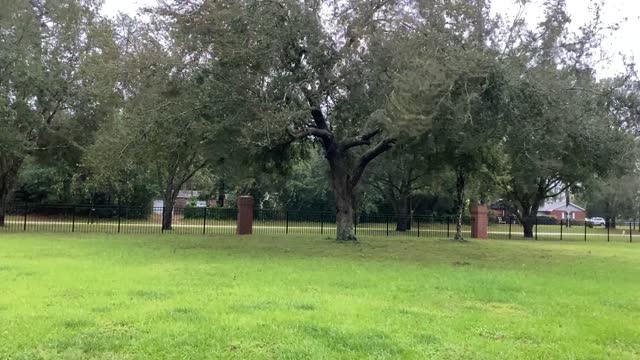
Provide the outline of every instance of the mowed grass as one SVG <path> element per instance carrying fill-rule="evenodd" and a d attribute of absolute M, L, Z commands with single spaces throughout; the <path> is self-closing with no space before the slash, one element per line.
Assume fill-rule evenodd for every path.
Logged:
<path fill-rule="evenodd" d="M 340 244 L 319 236 L 210 236 L 70 234 L 0 234 L 0 359 L 464 359 L 640 359 L 640 245 L 623 243 L 473 241 L 462 245 L 445 240 L 408 238 L 363 238 L 359 244 Z"/>

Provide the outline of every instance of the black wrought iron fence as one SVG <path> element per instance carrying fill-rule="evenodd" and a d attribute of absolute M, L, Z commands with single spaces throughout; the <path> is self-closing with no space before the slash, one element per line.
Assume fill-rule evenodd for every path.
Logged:
<path fill-rule="evenodd" d="M 86 232 L 151 234 L 168 232 L 178 234 L 236 234 L 237 209 L 219 208 L 176 208 L 171 211 L 161 207 L 134 207 L 112 206 L 17 204 L 9 207 L 5 213 L 4 224 L 0 224 L 0 232 Z M 355 232 L 357 236 L 374 236 L 430 238 L 452 238 L 456 232 L 455 220 L 449 216 L 423 215 L 399 216 L 392 214 L 356 214 L 354 218 Z M 253 234 L 315 234 L 331 236 L 336 234 L 336 217 L 334 213 L 254 209 Z M 617 222 L 619 226 L 596 226 L 587 222 L 572 221 L 568 225 L 563 219 L 553 223 L 533 223 L 532 228 L 532 238 L 540 240 L 571 241 L 619 241 L 632 242 L 640 233 L 640 222 L 633 220 Z M 488 233 L 491 239 L 526 239 L 524 226 L 514 218 L 507 217 L 501 220 L 489 218 Z M 461 230 L 464 237 L 471 237 L 472 217 L 463 217 Z M 170 222 L 162 221 L 170 211 Z M 615 224 L 612 220 L 606 224 Z"/>

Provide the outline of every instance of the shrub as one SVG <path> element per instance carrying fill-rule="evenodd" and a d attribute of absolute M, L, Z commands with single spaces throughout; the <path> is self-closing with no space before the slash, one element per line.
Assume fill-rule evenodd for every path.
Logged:
<path fill-rule="evenodd" d="M 542 215 L 537 217 L 537 224 L 540 225 L 559 225 L 560 221 L 554 216 Z"/>
<path fill-rule="evenodd" d="M 585 221 L 584 220 L 580 220 L 570 219 L 569 221 L 569 225 L 573 227 L 582 227 L 585 225 Z M 563 226 L 567 224 L 567 220 L 563 218 L 562 222 Z M 587 223 L 587 226 L 592 227 L 594 226 L 590 223 Z"/>
<path fill-rule="evenodd" d="M 236 209 L 222 208 L 206 208 L 207 219 L 218 220 L 235 220 L 237 217 L 237 213 Z M 203 219 L 205 212 L 205 208 L 187 207 L 182 210 L 184 219 Z"/>
<path fill-rule="evenodd" d="M 120 207 L 115 205 L 107 206 L 75 205 L 55 205 L 29 204 L 26 209 L 27 213 L 33 216 L 52 217 L 65 217 L 70 218 L 74 216 L 81 218 L 106 219 L 116 219 L 120 216 L 123 219 L 143 219 L 147 218 L 151 210 L 149 206 L 137 207 Z M 25 211 L 25 206 L 16 205 L 14 213 L 17 215 L 23 215 Z"/>

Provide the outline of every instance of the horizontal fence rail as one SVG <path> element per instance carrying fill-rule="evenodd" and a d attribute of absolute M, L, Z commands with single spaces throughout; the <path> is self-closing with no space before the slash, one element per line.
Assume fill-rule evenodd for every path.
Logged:
<path fill-rule="evenodd" d="M 66 205 L 17 204 L 8 207 L 5 212 L 4 225 L 0 227 L 0 232 L 120 233 L 129 234 L 159 234 L 163 233 L 212 235 L 217 234 L 236 234 L 238 210 L 230 208 L 176 208 L 172 210 L 161 207 Z M 356 236 L 372 236 L 430 238 L 454 238 L 456 231 L 456 226 L 453 216 L 420 215 L 400 216 L 393 214 L 357 214 L 353 217 Z M 616 227 L 597 226 L 581 221 L 560 221 L 549 223 L 535 223 L 532 227 L 532 238 L 537 240 L 633 242 L 640 233 L 640 221 L 619 221 Z M 334 213 L 254 209 L 253 234 L 312 234 L 336 236 L 336 217 Z M 489 237 L 494 239 L 524 240 L 524 226 L 514 218 L 506 218 L 501 221 L 490 219 L 488 229 Z M 464 237 L 471 238 L 472 217 L 463 217 L 461 230 Z"/>

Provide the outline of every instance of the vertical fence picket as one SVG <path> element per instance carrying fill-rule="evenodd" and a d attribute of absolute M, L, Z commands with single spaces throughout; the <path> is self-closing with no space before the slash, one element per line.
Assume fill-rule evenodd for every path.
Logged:
<path fill-rule="evenodd" d="M 23 230 L 24 231 L 28 230 L 27 229 L 27 220 L 28 206 L 26 202 L 25 201 L 24 212 Z"/>
<path fill-rule="evenodd" d="M 206 235 L 207 217 L 207 207 L 204 207 L 203 210 L 203 235 Z"/>
<path fill-rule="evenodd" d="M 120 233 L 121 231 L 121 205 L 118 206 L 117 221 L 118 221 L 117 226 L 117 232 Z"/>
<path fill-rule="evenodd" d="M 386 235 L 388 238 L 389 234 L 389 217 L 387 214 L 386 219 Z"/>
<path fill-rule="evenodd" d="M 357 229 L 358 221 L 357 223 L 358 218 L 357 214 L 354 213 L 354 217 L 353 215 L 354 221 L 354 235 L 357 235 Z"/>
<path fill-rule="evenodd" d="M 164 233 L 165 229 L 165 215 L 166 207 L 164 206 L 163 205 L 161 219 L 160 218 L 161 225 L 161 232 Z"/>

